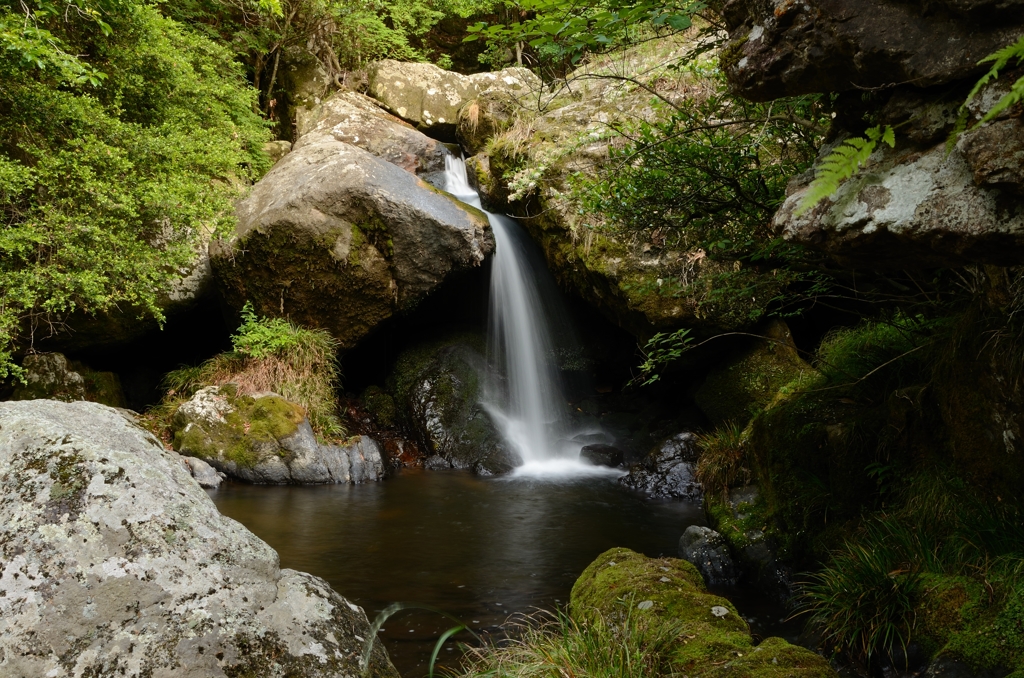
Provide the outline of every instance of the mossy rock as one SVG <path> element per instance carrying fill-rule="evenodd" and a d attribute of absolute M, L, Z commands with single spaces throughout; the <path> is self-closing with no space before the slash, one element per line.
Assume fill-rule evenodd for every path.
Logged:
<path fill-rule="evenodd" d="M 232 464 L 242 469 L 252 469 L 273 457 L 284 457 L 288 454 L 279 442 L 296 433 L 306 417 L 304 408 L 272 393 L 258 397 L 237 394 L 232 384 L 219 387 L 209 387 L 202 389 L 189 401 L 180 406 L 174 416 L 172 428 L 174 450 L 212 462 L 219 468 Z"/>
<path fill-rule="evenodd" d="M 650 615 L 660 624 L 671 626 L 677 638 L 671 649 L 670 661 L 674 670 L 689 676 L 834 677 L 835 673 L 824 659 L 811 651 L 792 645 L 782 639 L 770 638 L 755 647 L 746 623 L 728 600 L 708 593 L 700 575 L 692 564 L 675 558 L 649 558 L 625 548 L 614 548 L 602 554 L 585 570 L 571 590 L 570 613 L 577 622 L 586 623 L 599 615 L 611 619 L 622 618 L 626 613 Z"/>
<path fill-rule="evenodd" d="M 68 361 L 62 353 L 42 353 L 25 356 L 22 366 L 25 370 L 26 383 L 16 385 L 11 394 L 11 400 L 53 399 L 68 402 L 83 400 L 99 403 L 113 407 L 126 407 L 126 402 L 119 378 L 114 372 L 98 372 L 77 361 Z"/>
<path fill-rule="evenodd" d="M 386 384 L 396 404 L 398 421 L 429 453 L 444 459 L 452 468 L 469 469 L 484 475 L 506 473 L 521 462 L 517 454 L 510 450 L 481 403 L 483 377 L 487 369 L 482 350 L 484 342 L 480 335 L 459 335 L 414 347 L 401 354 Z"/>
<path fill-rule="evenodd" d="M 814 372 L 813 368 L 800 358 L 787 325 L 782 320 L 772 320 L 762 332 L 766 339 L 757 341 L 756 345 L 713 370 L 695 395 L 695 402 L 713 423 L 733 422 L 742 425 L 749 421 L 755 414 L 769 406 L 784 386 L 798 380 L 809 379 Z"/>
<path fill-rule="evenodd" d="M 394 427 L 397 422 L 397 410 L 394 398 L 378 386 L 374 385 L 367 388 L 363 393 L 361 398 L 367 409 L 374 417 L 379 425 L 388 428 Z"/>

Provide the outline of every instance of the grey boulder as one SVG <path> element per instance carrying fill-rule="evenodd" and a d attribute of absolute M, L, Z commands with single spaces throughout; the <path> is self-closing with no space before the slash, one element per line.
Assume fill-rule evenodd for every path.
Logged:
<path fill-rule="evenodd" d="M 158 440 L 117 410 L 92 402 L 0 402 L 0 665 L 0 675 L 18 678 L 93 676 L 208 678 L 243 676 L 334 678 L 357 676 L 369 625 L 362 609 L 344 599 L 317 577 L 280 567 L 277 553 L 237 522 L 222 515 L 186 469 Z M 371 675 L 398 678 L 382 647 L 376 645 L 371 660 Z"/>
<path fill-rule="evenodd" d="M 201 459 L 194 457 L 182 457 L 183 461 L 189 470 L 193 478 L 198 482 L 200 486 L 206 489 L 218 489 L 221 484 L 226 478 L 226 474 L 217 470 L 209 464 Z"/>
<path fill-rule="evenodd" d="M 286 155 L 253 189 L 250 195 L 237 206 L 238 225 L 232 241 L 211 243 L 211 258 L 218 281 L 228 303 L 238 309 L 251 300 L 257 313 L 271 317 L 287 317 L 300 324 L 329 330 L 344 348 L 351 348 L 387 318 L 413 308 L 453 273 L 479 266 L 494 247 L 493 235 L 483 213 L 434 188 L 412 174 L 356 146 L 321 136 Z"/>
<path fill-rule="evenodd" d="M 733 586 L 738 582 L 739 573 L 729 551 L 726 541 L 719 533 L 707 527 L 691 525 L 679 539 L 678 550 L 679 556 L 691 563 L 698 569 L 708 585 Z"/>

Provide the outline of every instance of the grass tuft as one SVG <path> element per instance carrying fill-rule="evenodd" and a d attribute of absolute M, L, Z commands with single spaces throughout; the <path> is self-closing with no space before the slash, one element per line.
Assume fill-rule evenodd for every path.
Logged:
<path fill-rule="evenodd" d="M 748 484 L 752 478 L 746 459 L 744 444 L 743 429 L 737 424 L 730 422 L 710 433 L 702 434 L 696 438 L 702 453 L 697 463 L 696 477 L 703 487 L 706 494 L 718 494 L 725 498 L 730 487 Z"/>

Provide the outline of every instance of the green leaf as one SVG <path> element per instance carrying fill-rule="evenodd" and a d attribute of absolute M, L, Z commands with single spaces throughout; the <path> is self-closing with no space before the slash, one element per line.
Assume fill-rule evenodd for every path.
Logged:
<path fill-rule="evenodd" d="M 878 126 L 866 130 L 865 134 L 867 138 L 851 137 L 840 144 L 818 164 L 815 177 L 795 211 L 796 216 L 802 215 L 825 199 L 835 194 L 843 182 L 856 175 L 875 149 L 880 140 L 891 147 L 895 147 L 895 134 L 893 128 L 887 125 L 883 128 Z"/>

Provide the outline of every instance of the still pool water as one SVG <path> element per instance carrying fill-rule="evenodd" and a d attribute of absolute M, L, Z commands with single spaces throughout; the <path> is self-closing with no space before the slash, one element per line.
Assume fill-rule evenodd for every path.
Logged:
<path fill-rule="evenodd" d="M 620 487 L 613 478 L 480 478 L 465 472 L 408 471 L 381 483 L 303 487 L 227 484 L 211 494 L 220 511 L 245 525 L 279 552 L 282 567 L 310 572 L 327 580 L 337 592 L 365 608 L 370 619 L 394 601 L 427 604 L 452 614 L 483 634 L 500 634 L 509 615 L 566 605 L 573 581 L 598 554 L 614 546 L 624 546 L 651 556 L 676 555 L 678 539 L 688 525 L 705 523 L 701 508 L 681 502 L 651 502 Z M 387 622 L 381 635 L 396 667 L 407 678 L 423 676 L 436 638 L 453 623 L 437 614 L 423 611 L 403 611 Z M 450 642 L 442 653 L 450 665 L 458 653 Z"/>

